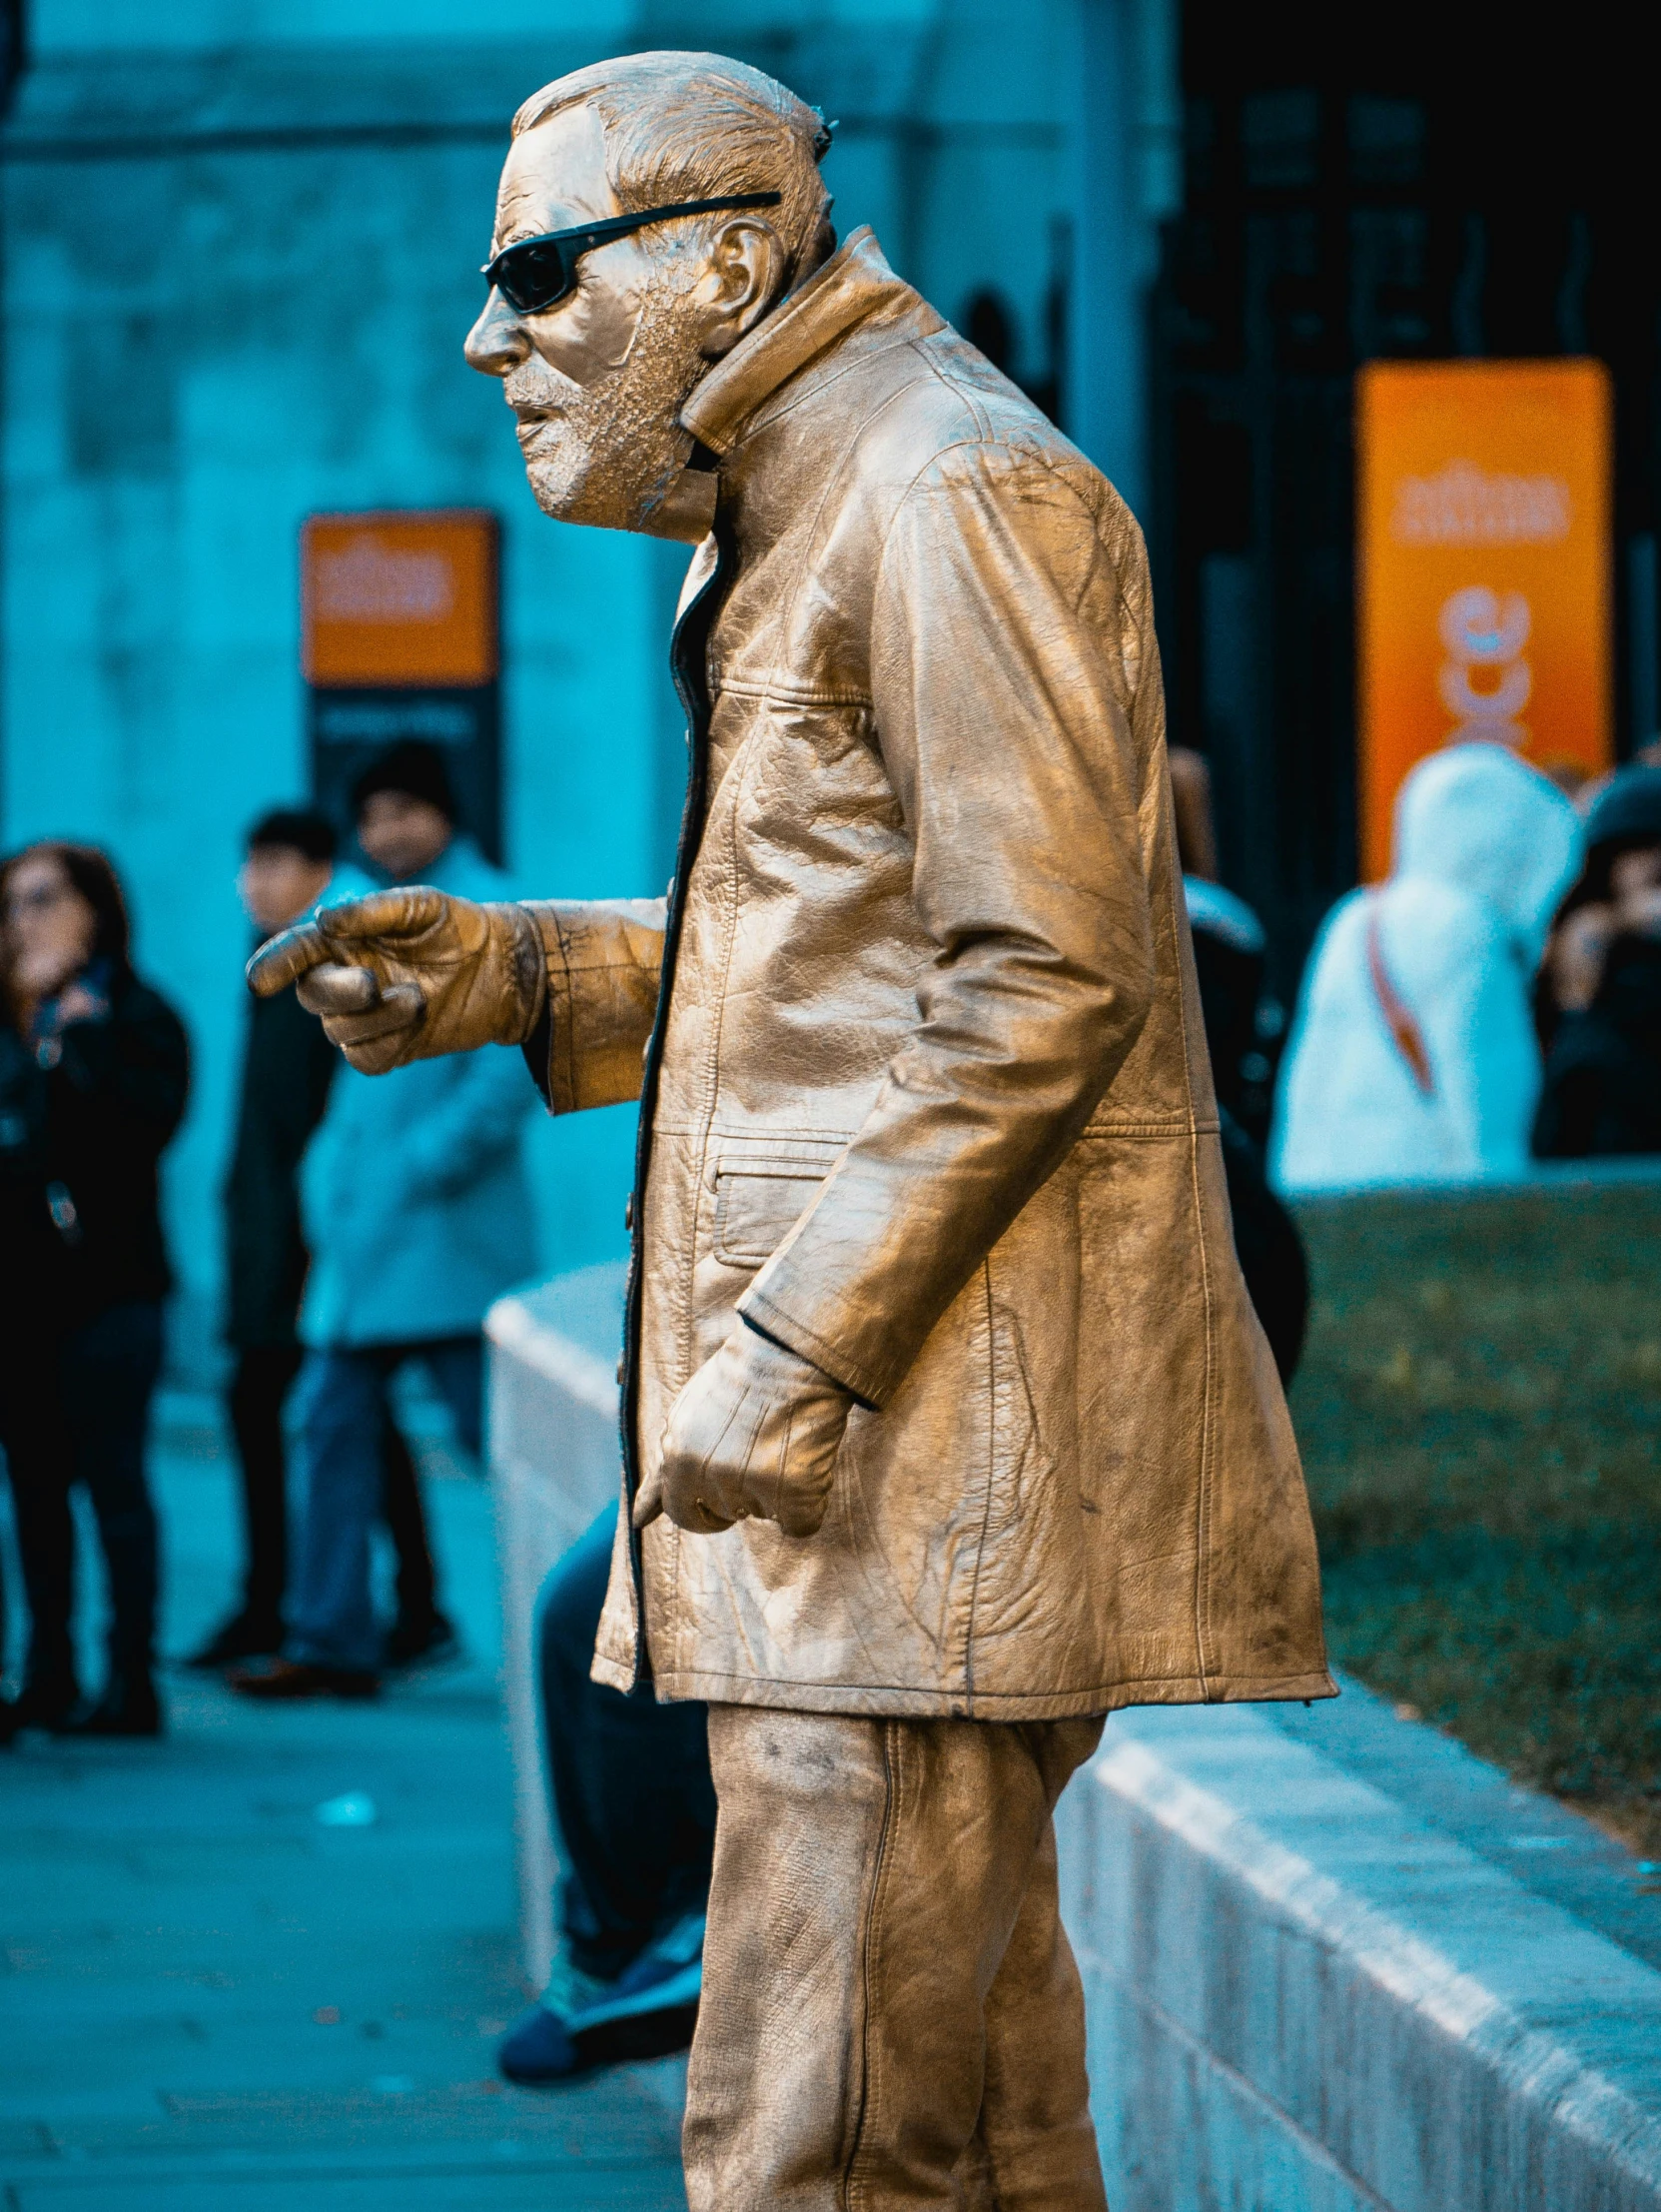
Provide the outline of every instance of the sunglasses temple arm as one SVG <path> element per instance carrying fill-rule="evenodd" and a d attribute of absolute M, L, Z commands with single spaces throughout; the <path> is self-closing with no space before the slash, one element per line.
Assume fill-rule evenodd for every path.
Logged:
<path fill-rule="evenodd" d="M 780 205 L 783 195 L 774 192 L 730 196 L 642 211 L 604 220 L 596 224 L 526 240 L 504 250 L 481 268 L 481 272 L 492 285 L 499 283 L 498 270 L 508 257 L 527 248 L 557 246 L 563 258 L 573 262 L 582 254 L 615 239 L 632 234 L 653 223 L 679 216 Z"/>

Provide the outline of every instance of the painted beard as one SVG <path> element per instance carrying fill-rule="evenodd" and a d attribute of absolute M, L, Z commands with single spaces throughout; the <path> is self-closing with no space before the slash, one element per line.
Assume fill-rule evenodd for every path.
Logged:
<path fill-rule="evenodd" d="M 685 469 L 693 440 L 679 425 L 680 409 L 709 367 L 690 338 L 681 294 L 662 278 L 648 292 L 626 360 L 581 386 L 535 355 L 510 373 L 504 396 L 519 414 L 517 433 L 531 490 L 541 510 L 553 519 L 594 527 L 637 532 L 645 528 Z"/>

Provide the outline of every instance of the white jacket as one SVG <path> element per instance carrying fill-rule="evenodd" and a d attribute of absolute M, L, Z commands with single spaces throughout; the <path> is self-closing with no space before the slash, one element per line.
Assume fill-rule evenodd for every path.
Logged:
<path fill-rule="evenodd" d="M 1572 804 L 1554 785 L 1503 745 L 1473 742 L 1448 747 L 1420 762 L 1403 783 L 1396 805 L 1393 872 L 1387 884 L 1350 893 L 1328 915 L 1312 951 L 1279 1081 L 1270 1165 L 1278 1187 L 1292 1192 L 1387 1184 L 1504 1179 L 1524 1174 L 1541 1075 L 1529 994 L 1552 917 L 1580 862 L 1580 823 Z"/>

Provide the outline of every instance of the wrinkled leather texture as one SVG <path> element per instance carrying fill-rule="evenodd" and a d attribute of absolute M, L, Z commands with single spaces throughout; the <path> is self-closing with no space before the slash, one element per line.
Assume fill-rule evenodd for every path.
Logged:
<path fill-rule="evenodd" d="M 1054 1807 L 1069 1775 L 1095 1750 L 1103 1725 L 1095 1716 L 996 1728 L 958 1719 L 879 1719 L 714 1705 L 709 1712 L 709 1756 L 720 1803 L 697 2035 L 689 2066 L 683 2146 L 689 2212 L 837 2212 L 902 2206 L 956 2212 L 1107 2212 L 1086 2074 L 1084 1990 L 1059 1912 Z"/>
<path fill-rule="evenodd" d="M 1032 1718 L 1104 1711 L 1121 1703 L 1327 1695 L 1313 1536 L 1286 1406 L 1234 1256 L 1216 1114 L 1178 869 L 1146 554 L 1136 523 L 1104 478 L 892 272 L 862 232 L 699 385 L 684 419 L 720 466 L 718 522 L 733 569 L 708 635 L 709 755 L 663 1034 L 636 1251 L 641 1276 L 635 1449 L 647 1482 L 674 1397 L 743 1313 L 856 1395 L 822 1528 L 800 1541 L 757 1519 L 705 1538 L 658 1521 L 641 1539 L 645 1638 L 660 1694 L 836 1711 Z M 533 907 L 549 957 L 549 1100 L 566 1108 L 635 1095 L 655 1004 L 663 909 L 644 904 Z M 621 1540 L 595 1673 L 620 1687 L 636 1679 L 636 1597 Z M 687 582 L 695 592 L 715 559 L 707 541 Z"/>

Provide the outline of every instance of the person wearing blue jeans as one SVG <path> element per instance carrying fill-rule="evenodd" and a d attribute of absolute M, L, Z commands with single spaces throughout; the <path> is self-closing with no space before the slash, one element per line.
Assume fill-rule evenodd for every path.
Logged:
<path fill-rule="evenodd" d="M 553 2081 L 600 2064 L 661 2054 L 688 2045 L 695 2022 L 716 1813 L 703 1703 L 659 1704 L 649 1695 L 627 1695 L 591 1679 L 590 1666 L 615 1532 L 616 1507 L 609 1507 L 551 1570 L 538 1601 L 536 1632 L 537 1683 L 552 1815 L 562 1868 L 557 1903 L 559 1945 L 547 1989 L 502 2039 L 497 2060 L 507 2078 L 526 2083 Z"/>
<path fill-rule="evenodd" d="M 392 1419 L 387 1393 L 396 1374 L 407 1361 L 418 1360 L 450 1412 L 458 1440 L 470 1457 L 477 1458 L 481 1440 L 482 1345 L 476 1334 L 431 1342 L 314 1350 L 308 1354 L 301 1374 L 301 1455 L 306 1493 L 301 1536 L 287 1603 L 286 1659 L 336 1678 L 325 1685 L 343 1694 L 373 1693 L 383 1661 L 384 1642 L 371 1599 L 371 1531 L 383 1512 L 385 1438 Z M 247 1687 L 282 1677 L 259 1675 Z"/>
<path fill-rule="evenodd" d="M 226 1678 L 243 1694 L 266 1699 L 375 1694 L 383 1666 L 436 1654 L 433 1637 L 415 1653 L 379 1633 L 372 1603 L 370 1530 L 385 1507 L 385 1455 L 400 1448 L 386 1396 L 397 1369 L 417 1356 L 448 1403 L 464 1447 L 479 1450 L 482 1319 L 494 1299 L 535 1272 L 534 1205 L 522 1155 L 522 1130 L 536 1103 L 517 1050 L 493 1048 L 471 1055 L 426 1059 L 378 1078 L 341 1065 L 301 1165 L 299 1180 L 304 1243 L 312 1256 L 297 1331 L 308 1353 L 299 1378 L 303 1501 L 284 1606 L 285 1640 L 275 1660 L 234 1669 Z M 411 741 L 389 748 L 360 778 L 355 797 L 360 849 L 381 877 L 393 883 L 417 882 L 491 902 L 513 887 L 456 827 L 454 797 L 439 748 Z M 435 1638 L 453 1645 L 428 1585 L 420 1600 Z M 332 879 L 329 899 L 368 887 L 350 867 Z"/>

